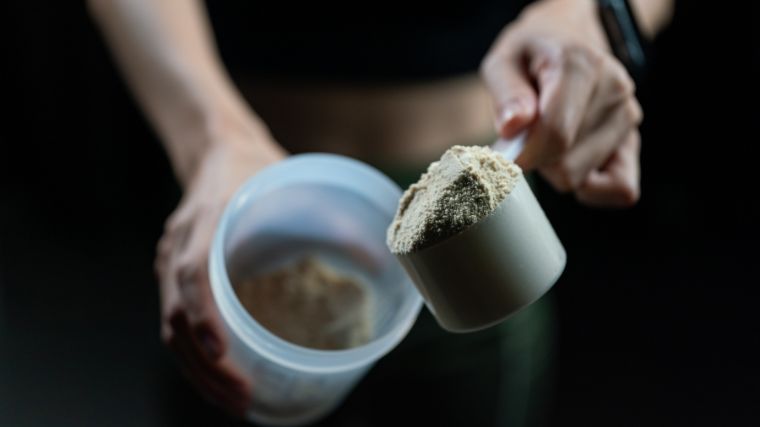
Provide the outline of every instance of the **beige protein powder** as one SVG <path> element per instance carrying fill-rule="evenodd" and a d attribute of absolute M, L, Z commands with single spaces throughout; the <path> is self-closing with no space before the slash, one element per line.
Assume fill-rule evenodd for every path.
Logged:
<path fill-rule="evenodd" d="M 445 152 L 439 161 L 433 162 L 417 183 L 410 186 L 400 200 L 395 218 L 388 230 L 387 243 L 393 253 L 404 254 L 420 250 L 433 245 L 459 233 L 492 213 L 514 188 L 522 173 L 519 167 L 488 147 L 472 146 L 454 146 Z"/>
<path fill-rule="evenodd" d="M 372 332 L 370 301 L 366 287 L 356 278 L 340 274 L 329 266 L 313 257 L 306 257 L 297 262 L 265 275 L 242 281 L 235 290 L 244 308 L 266 329 L 281 338 L 301 346 L 324 350 L 339 350 L 359 346 L 370 341 Z"/>

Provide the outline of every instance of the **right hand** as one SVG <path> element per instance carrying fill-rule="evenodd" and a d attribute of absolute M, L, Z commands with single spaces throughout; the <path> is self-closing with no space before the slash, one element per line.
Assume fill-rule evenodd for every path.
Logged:
<path fill-rule="evenodd" d="M 494 44 L 482 67 L 482 73 L 494 97 L 500 119 L 499 130 L 503 138 L 510 139 L 527 130 L 527 144 L 516 162 L 526 170 L 537 169 L 557 191 L 574 193 L 579 201 L 591 206 L 626 207 L 634 205 L 639 200 L 640 188 L 639 154 L 640 142 L 638 127 L 642 118 L 641 108 L 635 96 L 634 83 L 623 66 L 610 51 L 597 13 L 596 2 L 589 0 L 542 0 L 534 3 L 523 12 L 518 20 L 509 25 Z"/>
<path fill-rule="evenodd" d="M 161 332 L 162 340 L 174 354 L 184 375 L 207 400 L 234 415 L 243 416 L 251 400 L 251 385 L 244 374 L 232 363 L 227 354 L 228 342 L 223 324 L 211 293 L 207 265 L 213 235 L 224 208 L 238 187 L 249 177 L 268 165 L 283 159 L 286 154 L 273 143 L 255 144 L 244 138 L 234 138 L 209 145 L 198 160 L 197 165 L 189 176 L 187 188 L 180 204 L 166 222 L 165 231 L 158 245 L 156 268 L 160 284 L 161 310 L 162 323 Z"/>

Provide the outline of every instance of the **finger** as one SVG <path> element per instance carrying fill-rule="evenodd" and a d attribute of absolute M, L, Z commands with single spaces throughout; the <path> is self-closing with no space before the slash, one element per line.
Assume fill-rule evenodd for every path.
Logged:
<path fill-rule="evenodd" d="M 209 400 L 235 414 L 243 414 L 250 401 L 250 395 L 248 387 L 244 380 L 240 379 L 232 372 L 230 367 L 221 362 L 210 364 L 200 353 L 189 333 L 189 326 L 184 318 L 173 321 L 172 326 L 176 333 L 171 341 L 170 346 L 177 358 L 182 372 L 201 394 Z"/>
<path fill-rule="evenodd" d="M 161 315 L 161 337 L 164 344 L 169 345 L 171 338 L 175 332 L 172 327 L 172 323 L 178 321 L 179 317 L 184 316 L 184 311 L 182 298 L 176 281 L 171 273 L 173 271 L 175 260 L 171 255 L 167 255 L 167 260 L 158 262 L 165 263 L 165 266 L 160 268 L 159 287 Z"/>
<path fill-rule="evenodd" d="M 625 142 L 613 154 L 606 165 L 600 170 L 592 171 L 585 182 L 576 193 L 577 199 L 586 205 L 604 207 L 629 207 L 635 204 L 640 196 L 640 177 L 639 160 L 640 142 L 638 130 L 630 133 Z"/>
<path fill-rule="evenodd" d="M 549 165 L 555 162 L 573 146 L 580 128 L 596 84 L 601 62 L 600 56 L 586 49 L 574 48 L 566 48 L 560 49 L 554 46 L 534 46 L 531 50 L 531 72 L 538 84 L 538 118 L 532 128 L 524 150 L 517 159 L 517 163 L 529 170 L 536 167 Z"/>
<path fill-rule="evenodd" d="M 579 132 L 582 135 L 586 127 L 595 126 L 598 122 L 598 118 L 609 112 L 610 108 L 624 103 L 635 98 L 635 85 L 633 80 L 620 62 L 612 57 L 604 57 L 599 75 L 598 82 L 593 94 L 586 112 L 584 121 Z"/>
<path fill-rule="evenodd" d="M 190 227 L 186 224 L 181 224 L 167 225 L 163 235 L 158 242 L 156 250 L 156 258 L 154 264 L 154 270 L 158 280 L 162 286 L 167 283 L 174 280 L 169 276 L 172 269 L 172 263 L 176 263 L 176 259 L 180 250 L 186 246 L 191 232 Z M 161 301 L 166 302 L 168 301 L 161 293 Z M 167 314 L 168 310 L 162 308 L 162 313 Z M 167 220 L 167 224 L 171 221 L 172 220 Z"/>
<path fill-rule="evenodd" d="M 608 112 L 597 118 L 598 122 L 595 127 L 582 132 L 577 142 L 560 161 L 548 168 L 542 170 L 544 177 L 559 191 L 573 191 L 581 186 L 591 171 L 601 169 L 614 152 L 626 139 L 632 130 L 637 129 L 641 114 L 641 108 L 633 97 L 627 102 L 608 110 Z"/>
<path fill-rule="evenodd" d="M 508 53 L 490 55 L 481 68 L 481 73 L 494 99 L 497 121 L 496 126 L 501 136 L 508 139 L 513 138 L 531 124 L 535 118 L 537 107 L 536 92 L 529 78 L 522 52 Z"/>
<path fill-rule="evenodd" d="M 158 244 L 156 246 L 156 257 L 154 263 L 154 271 L 156 279 L 160 282 L 166 274 L 171 254 L 171 249 L 173 245 L 173 240 L 170 235 L 164 234 L 159 240 Z"/>
<path fill-rule="evenodd" d="M 214 300 L 209 281 L 208 266 L 208 254 L 217 220 L 217 215 L 209 214 L 198 219 L 187 247 L 178 261 L 177 278 L 178 285 L 186 312 L 190 329 L 195 341 L 209 360 L 213 361 L 219 359 L 227 349 L 222 321 Z"/>
<path fill-rule="evenodd" d="M 201 258 L 196 261 L 185 261 L 177 271 L 177 278 L 182 300 L 188 319 L 191 334 L 207 358 L 212 361 L 219 359 L 226 350 L 226 345 L 222 338 L 223 330 L 220 318 L 210 288 L 205 260 Z"/>
<path fill-rule="evenodd" d="M 164 224 L 165 231 L 172 231 L 182 226 L 189 224 L 191 224 L 196 214 L 196 209 L 193 208 L 194 202 L 197 197 L 195 191 L 188 191 L 179 204 L 167 219 Z"/>
<path fill-rule="evenodd" d="M 231 390 L 235 393 L 241 394 L 243 401 L 249 394 L 249 387 L 246 381 L 228 362 L 220 360 L 211 361 L 195 339 L 188 321 L 188 315 L 190 311 L 181 295 L 178 284 L 170 273 L 162 284 L 162 306 L 165 313 L 162 328 L 162 337 L 167 346 L 172 349 L 177 356 L 193 375 L 196 383 L 200 381 L 201 385 L 215 389 Z M 169 267 L 173 270 L 177 269 L 177 260 L 175 256 L 174 263 Z"/>
<path fill-rule="evenodd" d="M 204 297 L 205 304 L 201 304 L 201 297 L 193 295 L 203 284 L 197 285 L 198 280 L 205 282 L 208 289 L 206 263 L 202 261 L 194 262 L 184 261 L 184 254 L 189 249 L 185 247 L 166 246 L 176 241 L 167 236 L 174 236 L 170 234 L 163 238 L 160 247 L 159 263 L 166 264 L 161 268 L 160 289 L 162 320 L 161 331 L 162 341 L 168 345 L 172 336 L 178 333 L 172 325 L 176 323 L 183 325 L 189 330 L 182 332 L 189 336 L 190 334 L 187 318 L 193 318 L 193 323 L 196 327 L 196 333 L 201 346 L 210 360 L 216 360 L 225 352 L 223 341 L 217 337 L 221 336 L 221 324 L 218 320 L 213 324 L 202 321 L 200 311 L 209 311 L 208 305 L 214 306 L 210 293 Z M 188 227 L 183 226 L 177 231 L 183 234 L 189 234 Z M 182 238 L 184 245 L 188 245 L 187 238 Z"/>

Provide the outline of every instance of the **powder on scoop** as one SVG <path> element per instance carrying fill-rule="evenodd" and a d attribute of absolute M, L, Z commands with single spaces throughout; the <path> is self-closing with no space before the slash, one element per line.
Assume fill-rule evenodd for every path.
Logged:
<path fill-rule="evenodd" d="M 432 163 L 417 183 L 410 186 L 401 198 L 395 218 L 388 230 L 387 243 L 393 253 L 402 254 L 417 251 L 433 245 L 459 233 L 492 213 L 511 191 L 519 180 L 522 172 L 519 167 L 488 147 L 472 146 L 454 146 L 445 152 L 439 161 Z"/>

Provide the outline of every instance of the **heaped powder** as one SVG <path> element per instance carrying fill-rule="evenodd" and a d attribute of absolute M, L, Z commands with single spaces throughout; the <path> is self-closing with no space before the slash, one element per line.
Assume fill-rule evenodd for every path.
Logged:
<path fill-rule="evenodd" d="M 356 278 L 342 274 L 315 258 L 308 257 L 283 268 L 261 276 L 242 281 L 235 287 L 238 298 L 247 311 L 263 326 L 277 336 L 298 345 L 323 350 L 337 350 L 350 348 L 365 344 L 372 338 L 372 323 L 369 293 L 364 285 Z"/>
<path fill-rule="evenodd" d="M 403 254 L 420 250 L 444 240 L 459 233 L 492 213 L 514 188 L 522 172 L 519 167 L 488 147 L 472 146 L 454 146 L 445 152 L 439 161 L 432 163 L 417 183 L 409 187 L 402 197 L 394 220 L 388 230 L 387 243 L 393 253 Z"/>

